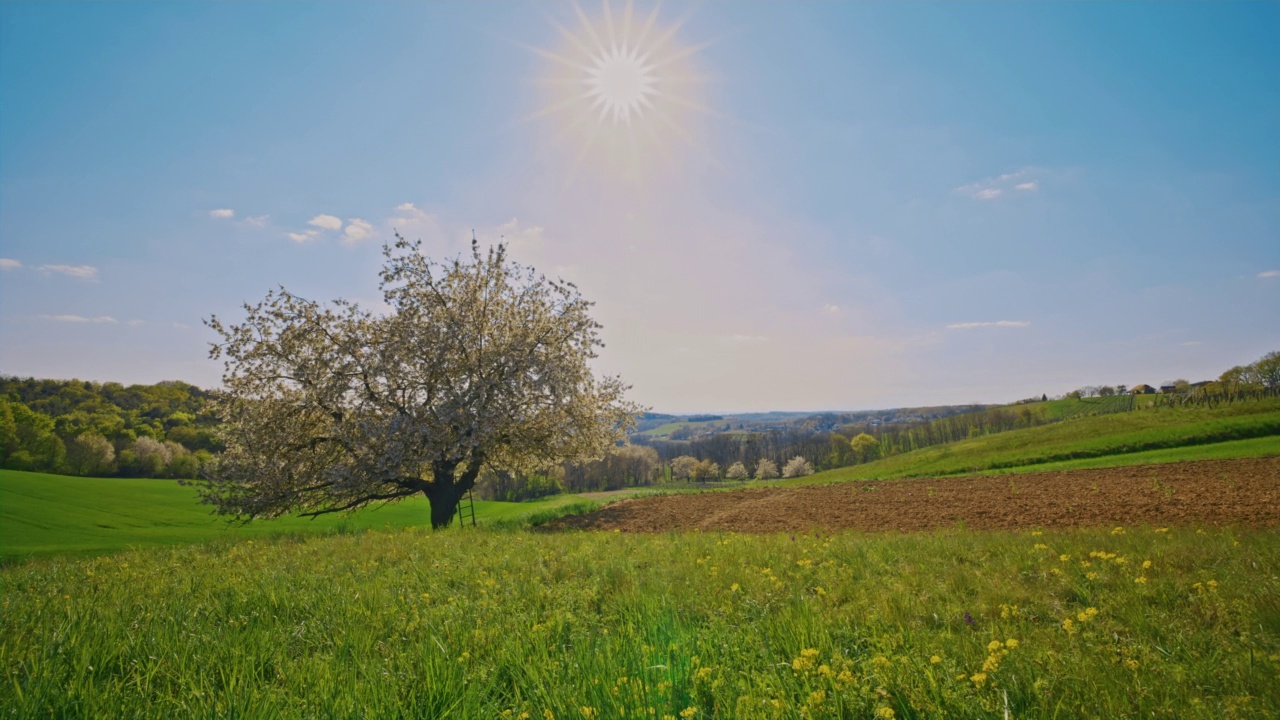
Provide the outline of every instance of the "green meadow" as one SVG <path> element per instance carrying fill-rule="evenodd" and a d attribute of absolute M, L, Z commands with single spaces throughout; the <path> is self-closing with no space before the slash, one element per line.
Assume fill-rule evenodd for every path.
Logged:
<path fill-rule="evenodd" d="M 199 504 L 195 490 L 171 480 L 149 479 L 89 478 L 0 470 L 0 563 L 53 554 L 95 555 L 135 548 L 313 533 L 338 533 L 368 530 L 420 527 L 428 523 L 428 505 L 425 498 L 414 498 L 349 514 L 319 516 L 315 519 L 290 517 L 239 524 L 211 514 L 211 507 Z M 476 501 L 477 523 L 519 523 L 539 514 L 584 501 L 570 494 L 524 503 Z"/>
<path fill-rule="evenodd" d="M 424 498 L 333 516 L 228 524 L 173 480 L 92 479 L 0 470 L 0 705 L 13 717 L 483 718 L 689 720 L 703 718 L 1268 718 L 1280 717 L 1280 536 L 1272 530 L 1178 526 L 1047 531 L 805 535 L 546 533 L 528 527 L 546 518 L 591 508 L 595 503 L 569 494 L 526 503 L 476 502 L 480 527 L 430 532 Z M 779 484 L 992 471 L 1018 472 L 1280 454 L 1280 403 L 1273 401 L 1208 408 L 1167 408 L 1073 417 L 1057 424 L 980 437 Z"/>
<path fill-rule="evenodd" d="M 1280 716 L 1280 536 L 1270 531 L 1134 527 L 1060 532 L 789 535 L 681 534 L 642 536 L 608 533 L 551 534 L 485 529 L 438 533 L 416 529 L 230 542 L 130 551 L 92 559 L 60 557 L 0 569 L 4 599 L 0 614 L 0 704 L 13 717 L 258 718 L 641 718 L 1272 718 Z"/>

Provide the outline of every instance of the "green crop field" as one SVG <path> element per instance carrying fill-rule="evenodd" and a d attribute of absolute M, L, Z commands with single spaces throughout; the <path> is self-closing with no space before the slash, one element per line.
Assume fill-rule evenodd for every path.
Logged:
<path fill-rule="evenodd" d="M 1217 407 L 1158 408 L 1109 414 L 1078 416 L 1057 423 L 977 437 L 897 455 L 861 465 L 836 469 L 798 480 L 780 481 L 785 484 L 906 477 L 924 477 L 1011 470 L 1030 471 L 1110 466 L 1148 462 L 1258 456 L 1280 454 L 1280 399 L 1234 403 Z"/>
<path fill-rule="evenodd" d="M 212 514 L 209 507 L 199 504 L 195 490 L 171 480 L 143 479 L 89 478 L 0 470 L 0 561 L 7 562 L 29 557 L 61 553 L 92 555 L 138 547 L 273 536 L 298 533 L 330 533 L 372 529 L 419 527 L 429 522 L 426 498 L 412 498 L 390 505 L 365 509 L 348 515 L 329 515 L 314 519 L 291 517 L 234 525 Z M 514 522 L 535 514 L 583 501 L 575 496 L 561 496 L 525 503 L 476 501 L 478 523 Z"/>
<path fill-rule="evenodd" d="M 1053 532 L 806 536 L 550 534 L 482 529 L 442 533 L 408 530 L 139 550 L 93 559 L 44 559 L 0 569 L 4 600 L 0 615 L 0 706 L 16 717 L 185 717 L 642 718 L 1272 718 L 1280 716 L 1280 537 L 1272 531 L 1134 528 Z"/>

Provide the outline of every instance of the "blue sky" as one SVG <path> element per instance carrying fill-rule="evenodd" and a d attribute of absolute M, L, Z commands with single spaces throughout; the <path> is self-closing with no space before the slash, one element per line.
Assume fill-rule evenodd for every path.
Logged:
<path fill-rule="evenodd" d="M 4 3 L 0 9 L 0 373 L 147 383 L 177 378 L 212 387 L 220 377 L 201 318 L 228 317 L 278 284 L 319 299 L 353 298 L 376 306 L 379 247 L 397 227 L 442 258 L 460 252 L 473 230 L 483 242 L 506 238 L 518 259 L 579 283 L 605 326 L 600 371 L 624 375 L 639 402 L 671 412 L 859 408 L 1011 399 L 1090 384 L 1203 379 L 1280 347 L 1280 44 L 1280 4 L 667 3 L 658 10 L 654 27 L 672 32 L 660 54 L 681 55 L 659 88 L 688 102 L 666 125 L 638 112 L 632 129 L 654 140 L 633 158 L 603 151 L 592 118 L 555 108 L 565 80 L 566 35 L 588 37 L 570 5 L 397 3 Z M 605 28 L 600 4 L 581 6 L 593 28 Z"/>

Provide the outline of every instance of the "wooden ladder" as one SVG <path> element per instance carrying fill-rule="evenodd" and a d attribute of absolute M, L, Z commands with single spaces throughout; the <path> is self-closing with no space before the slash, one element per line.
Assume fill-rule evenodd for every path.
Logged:
<path fill-rule="evenodd" d="M 471 526 L 476 527 L 474 501 L 472 491 L 469 488 L 459 502 L 457 514 L 460 525 L 464 527 L 469 518 Z"/>

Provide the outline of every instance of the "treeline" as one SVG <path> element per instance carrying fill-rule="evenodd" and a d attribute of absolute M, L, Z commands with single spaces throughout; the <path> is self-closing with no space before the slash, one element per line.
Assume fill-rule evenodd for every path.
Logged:
<path fill-rule="evenodd" d="M 185 383 L 172 380 L 151 385 L 27 379 L 0 376 L 0 465 L 12 469 L 99 476 L 192 478 L 221 448 L 215 433 L 216 419 L 208 413 L 209 392 Z"/>

